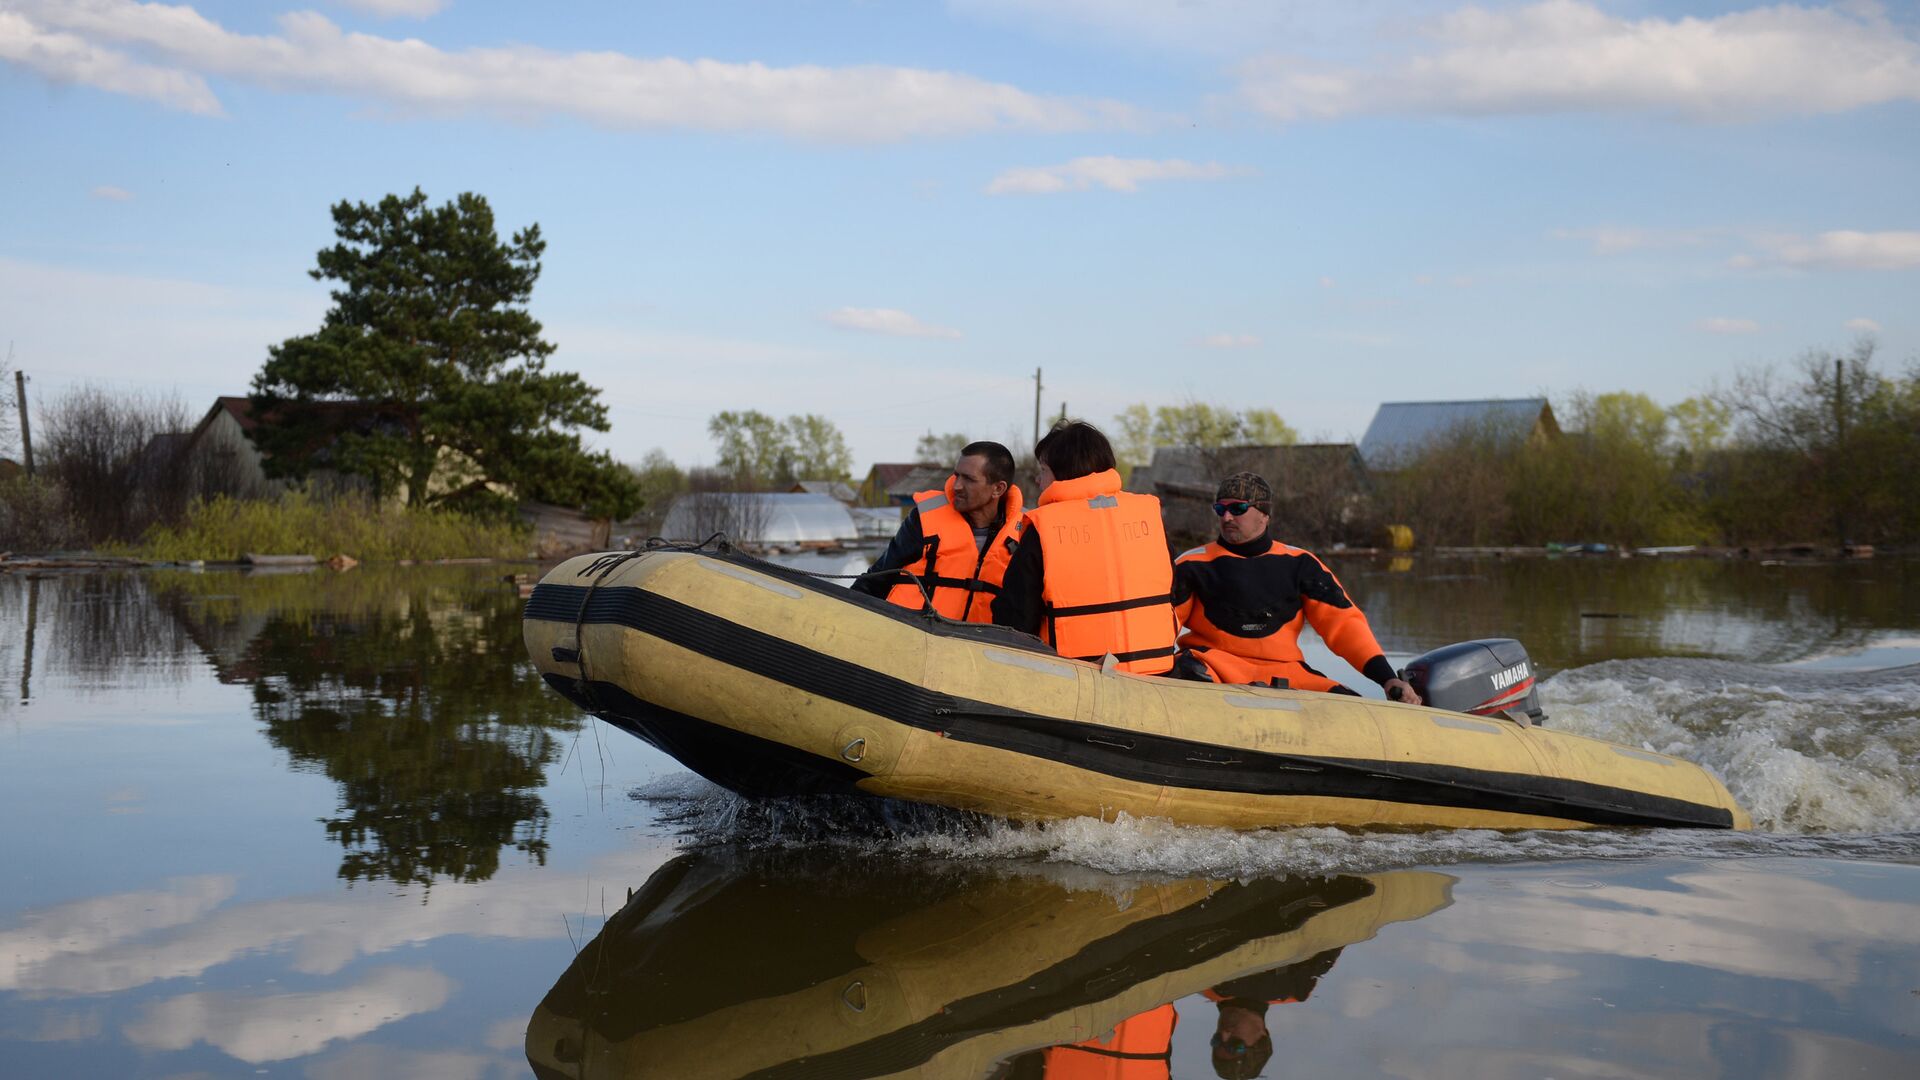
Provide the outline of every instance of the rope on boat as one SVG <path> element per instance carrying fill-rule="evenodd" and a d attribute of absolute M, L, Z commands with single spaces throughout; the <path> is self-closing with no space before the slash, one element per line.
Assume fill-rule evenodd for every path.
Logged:
<path fill-rule="evenodd" d="M 751 554 L 731 544 L 723 532 L 716 532 L 697 544 L 670 540 L 657 536 L 649 537 L 641 550 L 603 556 L 588 568 L 586 573 L 591 573 L 603 562 L 610 561 L 614 565 L 648 551 L 672 551 L 704 553 L 709 545 L 714 545 L 714 552 L 770 567 L 785 573 L 792 573 L 820 579 L 853 581 L 875 577 L 899 576 L 909 580 L 922 592 L 924 601 L 923 614 L 933 621 L 955 623 L 935 610 L 933 604 L 932 586 L 919 575 L 901 568 L 865 572 L 857 574 L 831 574 L 782 565 Z"/>
<path fill-rule="evenodd" d="M 574 625 L 575 635 L 574 659 L 580 670 L 579 687 L 592 712 L 597 715 L 604 712 L 593 690 L 593 684 L 588 675 L 583 634 L 584 623 L 593 593 L 612 571 L 623 563 L 641 555 L 642 550 L 603 555 L 590 564 L 581 576 L 594 575 L 582 597 Z"/>
<path fill-rule="evenodd" d="M 656 536 L 649 537 L 641 549 L 600 555 L 578 575 L 592 578 L 583 594 L 574 623 L 574 663 L 579 667 L 579 690 L 586 699 L 590 712 L 599 715 L 605 712 L 595 694 L 588 670 L 584 639 L 584 626 L 593 594 L 615 569 L 626 562 L 652 551 L 673 551 L 704 553 L 711 544 L 715 553 L 757 563 L 784 572 L 831 580 L 857 580 L 875 576 L 896 575 L 911 580 L 922 592 L 926 604 L 919 614 L 931 622 L 952 623 L 933 607 L 931 586 L 918 575 L 903 569 L 893 569 L 849 575 L 836 575 L 783 566 L 747 553 L 733 546 L 722 532 L 716 532 L 697 544 L 672 541 Z"/>

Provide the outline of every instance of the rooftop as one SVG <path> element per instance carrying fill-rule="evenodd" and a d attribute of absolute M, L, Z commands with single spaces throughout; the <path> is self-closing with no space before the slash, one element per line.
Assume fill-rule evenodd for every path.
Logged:
<path fill-rule="evenodd" d="M 1436 439 L 1463 428 L 1483 427 L 1505 437 L 1524 438 L 1544 421 L 1550 431 L 1557 430 L 1546 398 L 1466 400 L 1462 401 L 1393 402 L 1381 404 L 1360 443 L 1360 454 L 1369 465 L 1377 466 L 1416 451 Z"/>

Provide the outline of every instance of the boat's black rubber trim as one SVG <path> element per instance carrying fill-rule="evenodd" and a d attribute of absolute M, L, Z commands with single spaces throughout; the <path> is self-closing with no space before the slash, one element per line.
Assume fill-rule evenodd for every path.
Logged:
<path fill-rule="evenodd" d="M 798 570 L 735 553 L 701 552 L 685 554 L 689 557 L 708 559 L 774 578 L 825 598 L 911 625 L 924 632 L 938 636 L 978 642 L 1051 656 L 1055 651 L 1034 635 L 1007 626 L 948 619 L 927 608 L 910 608 L 847 587 L 843 584 Z M 565 621 L 571 622 L 573 616 L 570 612 Z M 664 555 L 681 554 L 674 552 L 660 552 Z"/>
<path fill-rule="evenodd" d="M 624 625 L 762 677 L 902 724 L 1123 779 L 1200 790 L 1269 795 L 1349 798 L 1543 816 L 1600 825 L 1731 828 L 1731 814 L 1724 808 L 1581 781 L 1422 763 L 1312 757 L 1247 750 L 1051 717 L 940 693 L 765 633 L 640 588 L 625 586 L 597 590 L 583 615 L 586 622 Z M 540 584 L 528 602 L 524 617 L 572 623 L 580 610 L 582 586 Z"/>

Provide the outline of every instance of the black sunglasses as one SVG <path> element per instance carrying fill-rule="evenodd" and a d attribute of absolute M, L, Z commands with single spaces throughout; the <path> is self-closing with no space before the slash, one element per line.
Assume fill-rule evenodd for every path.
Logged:
<path fill-rule="evenodd" d="M 1249 1046 L 1245 1041 L 1237 1036 L 1226 1036 L 1216 1031 L 1210 1040 L 1211 1046 L 1217 1056 L 1223 1056 L 1236 1058 L 1243 1057 L 1247 1054 Z"/>
<path fill-rule="evenodd" d="M 1217 501 L 1212 504 L 1212 508 L 1216 515 L 1223 516 L 1232 515 L 1236 516 L 1243 515 L 1255 508 L 1256 504 L 1246 501 Z"/>

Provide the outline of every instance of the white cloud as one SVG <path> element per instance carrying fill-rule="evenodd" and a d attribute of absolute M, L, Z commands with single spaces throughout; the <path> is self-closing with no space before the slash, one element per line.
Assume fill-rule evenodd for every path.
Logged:
<path fill-rule="evenodd" d="M 1400 18 L 1434 6 L 1437 0 L 1370 0 L 1365 4 L 1300 3 L 1271 0 L 968 0 L 947 0 L 947 7 L 959 16 L 1007 25 L 1034 28 L 1082 46 L 1090 33 L 1115 41 L 1152 48 L 1241 55 L 1275 40 L 1337 48 L 1371 31 L 1379 21 Z"/>
<path fill-rule="evenodd" d="M 1216 333 L 1203 337 L 1200 341 L 1201 345 L 1212 348 L 1244 348 L 1257 346 L 1262 343 L 1260 338 L 1253 334 Z"/>
<path fill-rule="evenodd" d="M 1920 268 L 1920 231 L 1880 231 L 1834 230 L 1810 236 L 1704 228 L 1682 229 L 1658 229 L 1622 226 L 1553 229 L 1553 238 L 1588 242 L 1596 255 L 1610 255 L 1633 251 L 1699 246 L 1711 243 L 1742 243 L 1752 249 L 1729 258 L 1728 265 L 1738 269 L 1777 267 L 1812 269 L 1895 270 Z"/>
<path fill-rule="evenodd" d="M 447 7 L 451 0 L 336 0 L 348 7 L 384 18 L 400 17 L 424 19 L 436 14 Z"/>
<path fill-rule="evenodd" d="M 1064 164 L 1009 169 L 994 178 L 985 189 L 988 194 L 1050 194 L 1068 191 L 1082 191 L 1098 186 L 1109 190 L 1130 193 L 1137 192 L 1141 183 L 1166 180 L 1214 180 L 1247 174 L 1252 170 L 1225 166 L 1216 162 L 1196 163 L 1178 159 L 1127 159 L 1110 156 L 1077 158 Z"/>
<path fill-rule="evenodd" d="M 78 35 L 47 31 L 16 12 L 0 11 L 0 61 L 16 64 L 57 83 L 81 85 L 158 102 L 168 107 L 202 115 L 222 115 L 221 106 L 201 77 L 193 73 L 141 63 L 120 52 L 96 46 Z"/>
<path fill-rule="evenodd" d="M 1427 23 L 1410 53 L 1384 56 L 1367 66 L 1333 66 L 1286 56 L 1264 56 L 1241 67 L 1241 97 L 1253 108 L 1276 119 L 1289 120 L 1383 113 L 1477 115 L 1607 111 L 1655 111 L 1713 120 L 1837 112 L 1891 102 L 1920 100 L 1920 42 L 1873 7 L 1811 8 L 1785 4 L 1709 17 L 1628 19 L 1579 0 L 1547 0 L 1507 11 L 1467 6 Z"/>
<path fill-rule="evenodd" d="M 456 986 L 451 979 L 431 969 L 388 968 L 374 971 L 354 985 L 329 990 L 263 995 L 256 992 L 199 992 L 166 999 L 146 1007 L 140 1020 L 126 1026 L 127 1039 L 148 1050 L 181 1050 L 203 1041 L 242 1061 L 253 1063 L 277 1061 L 313 1054 L 337 1040 L 358 1038 L 407 1016 L 439 1009 Z"/>
<path fill-rule="evenodd" d="M 1723 335 L 1739 335 L 1755 333 L 1760 329 L 1759 323 L 1749 319 L 1724 317 L 1708 317 L 1700 320 L 1695 324 L 1696 328 L 1704 332 Z"/>
<path fill-rule="evenodd" d="M 958 329 L 928 324 L 905 312 L 894 309 L 845 307 L 826 314 L 826 322 L 844 329 L 895 336 L 952 340 L 961 340 L 962 334 Z"/>
<path fill-rule="evenodd" d="M 1331 276 L 1325 275 L 1320 275 L 1317 280 L 1318 285 L 1323 288 L 1332 288 L 1336 286 L 1336 281 Z"/>
<path fill-rule="evenodd" d="M 133 198 L 132 193 L 120 187 L 109 185 L 99 185 L 92 188 L 89 193 L 92 198 L 110 201 L 127 201 Z"/>
<path fill-rule="evenodd" d="M 1920 268 L 1920 231 L 1893 231 L 1871 232 L 1845 230 L 1825 232 L 1812 237 L 1788 236 L 1759 237 L 1756 242 L 1763 250 L 1763 254 L 1735 259 L 1735 266 L 1747 266 L 1772 264 L 1811 269 L 1875 270 L 1900 270 Z"/>
<path fill-rule="evenodd" d="M 1881 325 L 1872 319 L 1864 317 L 1858 317 L 1848 320 L 1844 325 L 1845 329 L 1858 333 L 1871 334 L 1879 333 L 1882 329 Z"/>
<path fill-rule="evenodd" d="M 15 11 L 0 22 L 0 55 L 53 78 L 77 81 L 200 113 L 220 111 L 202 76 L 215 76 L 273 89 L 334 94 L 373 101 L 405 113 L 458 114 L 477 112 L 523 121 L 566 115 L 611 129 L 770 132 L 802 139 L 873 141 L 997 131 L 1059 131 L 1136 126 L 1140 113 L 1118 102 L 1073 100 L 1032 94 L 1013 86 L 952 72 L 878 65 L 773 67 L 760 63 L 666 57 L 642 58 L 609 51 L 560 53 L 524 45 L 445 51 L 417 38 L 397 39 L 346 31 L 316 12 L 281 15 L 278 35 L 237 34 L 188 7 L 126 0 L 8 0 Z M 104 48 L 102 42 L 134 48 L 172 66 L 152 68 Z"/>

